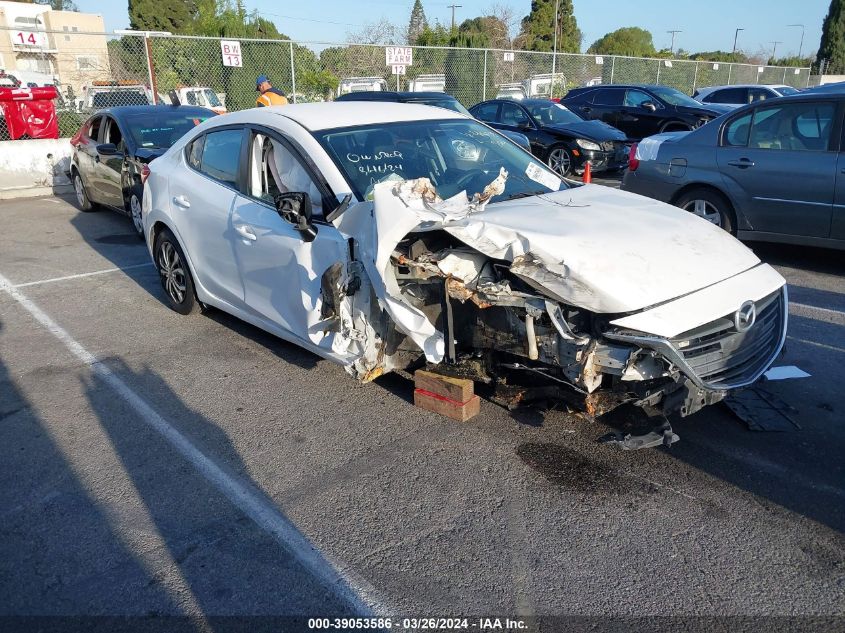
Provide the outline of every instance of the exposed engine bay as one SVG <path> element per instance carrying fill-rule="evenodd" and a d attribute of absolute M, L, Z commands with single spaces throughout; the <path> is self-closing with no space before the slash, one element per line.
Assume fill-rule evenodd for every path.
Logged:
<path fill-rule="evenodd" d="M 544 239 L 542 221 L 557 232 L 573 212 L 584 213 L 571 202 L 560 202 L 565 192 L 538 196 L 536 219 L 526 218 L 527 228 L 513 228 L 500 220 L 501 210 L 485 211 L 486 203 L 503 188 L 508 175 L 504 169 L 483 191 L 470 197 L 463 193 L 443 201 L 427 179 L 387 181 L 375 186 L 372 216 L 359 219 L 360 250 L 375 254 L 361 259 L 361 278 L 369 280 L 381 314 L 364 317 L 365 303 L 349 311 L 349 322 L 365 322 L 370 334 L 357 335 L 364 351 L 350 371 L 364 381 L 424 357 L 430 368 L 441 373 L 469 378 L 491 386 L 491 399 L 507 407 L 560 400 L 595 417 L 629 402 L 651 415 L 689 415 L 724 398 L 734 384 L 756 380 L 780 350 L 785 329 L 783 279 L 763 263 L 721 283 L 691 288 L 690 297 L 698 292 L 719 311 L 719 303 L 706 295 L 713 287 L 732 311 L 737 293 L 743 297 L 753 285 L 753 303 L 766 317 L 761 326 L 740 332 L 722 312 L 708 317 L 685 305 L 685 295 L 641 307 L 631 303 L 632 290 L 624 281 L 625 273 L 642 284 L 643 292 L 661 292 L 628 271 L 599 270 L 595 274 L 572 254 L 574 265 L 542 248 L 557 238 Z M 628 298 L 607 291 L 608 279 L 628 292 Z M 589 284 L 603 272 L 604 289 Z M 376 226 L 368 232 L 360 231 L 364 220 Z M 329 303 L 340 306 L 343 298 L 337 295 Z M 339 227 L 356 229 L 351 221 Z M 349 277 L 334 271 L 336 280 Z M 672 309 L 683 314 L 670 319 Z M 365 243 L 370 235 L 378 242 Z M 629 328 L 628 321 L 643 328 Z"/>

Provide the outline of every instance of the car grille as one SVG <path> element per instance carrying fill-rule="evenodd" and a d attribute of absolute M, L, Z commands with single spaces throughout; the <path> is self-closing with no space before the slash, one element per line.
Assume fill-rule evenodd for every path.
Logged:
<path fill-rule="evenodd" d="M 732 314 L 680 335 L 669 341 L 702 383 L 713 389 L 728 389 L 751 383 L 767 369 L 780 349 L 786 325 L 786 304 L 783 289 L 755 303 L 757 316 L 753 325 L 745 332 L 738 331 L 734 323 Z"/>

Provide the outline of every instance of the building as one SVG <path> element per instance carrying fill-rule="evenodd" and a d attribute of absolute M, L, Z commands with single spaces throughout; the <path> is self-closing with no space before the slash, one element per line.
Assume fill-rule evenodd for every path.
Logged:
<path fill-rule="evenodd" d="M 94 80 L 111 78 L 110 64 L 104 22 L 101 15 L 67 11 L 54 11 L 47 5 L 43 5 L 18 2 L 0 1 L 0 70 L 15 76 L 25 84 L 57 84 L 63 96 L 67 96 L 69 88 L 73 95 L 81 95 L 84 86 Z"/>

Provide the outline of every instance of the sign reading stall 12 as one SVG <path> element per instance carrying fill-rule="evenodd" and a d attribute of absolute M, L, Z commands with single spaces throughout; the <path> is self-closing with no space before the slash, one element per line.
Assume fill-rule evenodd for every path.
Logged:
<path fill-rule="evenodd" d="M 220 40 L 223 67 L 224 66 L 235 67 L 242 67 L 242 59 L 240 41 Z"/>

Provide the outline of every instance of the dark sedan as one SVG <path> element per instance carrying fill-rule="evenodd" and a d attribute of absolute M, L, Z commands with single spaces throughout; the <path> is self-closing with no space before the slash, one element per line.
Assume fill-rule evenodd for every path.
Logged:
<path fill-rule="evenodd" d="M 360 91 L 345 94 L 337 97 L 336 101 L 371 101 L 409 103 L 427 105 L 444 108 L 470 115 L 472 114 L 454 97 L 446 93 L 438 92 L 413 92 L 391 91 Z M 525 135 L 519 132 L 499 130 L 502 134 L 527 151 L 531 151 L 529 141 Z"/>
<path fill-rule="evenodd" d="M 533 154 L 562 176 L 583 172 L 585 162 L 590 160 L 591 170 L 598 171 L 623 168 L 627 165 L 627 147 L 625 143 L 625 135 L 618 130 L 600 121 L 586 121 L 563 106 L 546 99 L 529 99 L 518 101 L 506 99 L 494 99 L 477 104 L 469 110 L 475 117 L 502 131 L 517 131 L 526 135 L 530 141 Z"/>
<path fill-rule="evenodd" d="M 562 101 L 571 110 L 586 119 L 603 121 L 624 132 L 629 140 L 638 140 L 658 133 L 674 131 L 687 131 L 698 128 L 713 119 L 733 109 L 729 106 L 714 104 L 703 105 L 672 87 L 649 85 L 601 85 L 592 87 L 571 89 Z"/>
<path fill-rule="evenodd" d="M 845 156 L 842 138 L 845 95 L 807 93 L 755 103 L 738 109 L 729 117 L 691 132 L 660 135 L 645 139 L 632 149 L 632 159 L 622 184 L 623 189 L 677 205 L 735 234 L 742 239 L 781 242 L 845 249 Z"/>
<path fill-rule="evenodd" d="M 84 211 L 94 210 L 101 206 L 108 207 L 130 216 L 138 236 L 143 236 L 141 209 L 143 189 L 143 173 L 145 165 L 162 154 L 186 132 L 215 114 L 209 109 L 187 106 L 132 106 L 116 107 L 98 111 L 87 120 L 71 140 L 73 146 L 70 173 L 79 206 Z"/>

